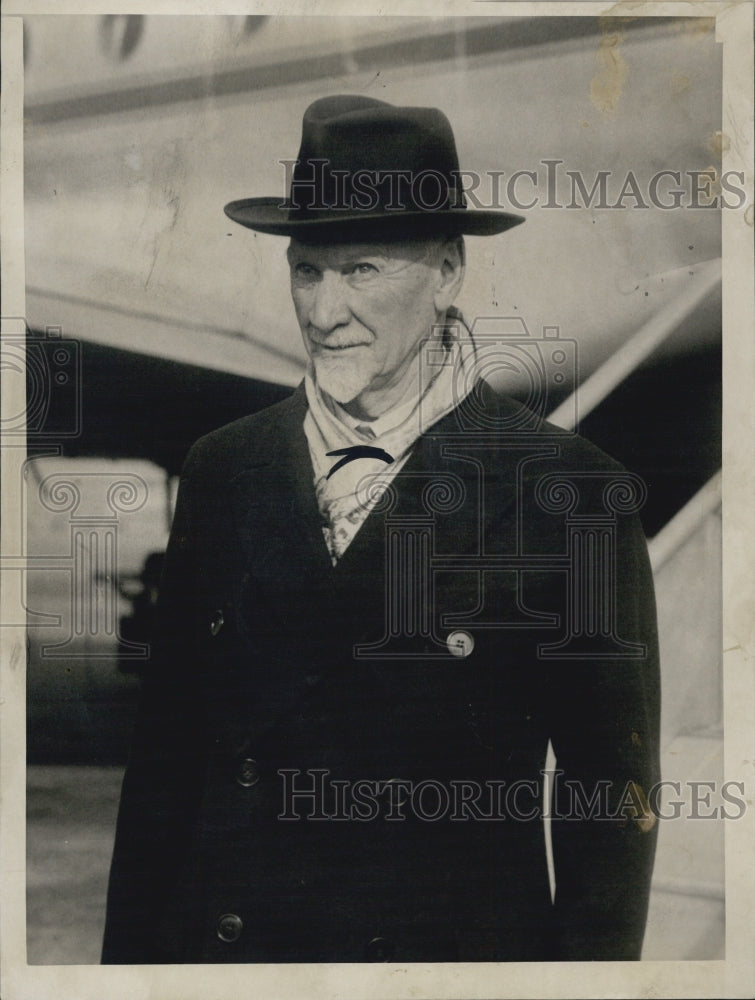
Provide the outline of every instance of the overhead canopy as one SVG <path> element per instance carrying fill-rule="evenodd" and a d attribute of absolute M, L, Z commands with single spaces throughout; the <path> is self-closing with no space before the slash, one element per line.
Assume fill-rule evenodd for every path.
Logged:
<path fill-rule="evenodd" d="M 234 198 L 285 193 L 284 160 L 296 157 L 303 108 L 317 95 L 362 91 L 392 102 L 441 105 L 454 126 L 462 169 L 478 172 L 467 178 L 470 199 L 495 200 L 528 216 L 525 225 L 499 237 L 469 240 L 468 275 L 460 304 L 466 316 L 518 316 L 536 338 L 547 326 L 578 342 L 580 372 L 589 373 L 662 306 L 697 280 L 701 263 L 720 256 L 720 213 L 713 208 L 689 208 L 698 171 L 721 172 L 720 57 L 711 21 L 698 19 L 470 18 L 114 18 L 49 16 L 24 18 L 27 41 L 26 116 L 26 239 L 29 325 L 40 331 L 51 325 L 85 341 L 290 387 L 299 379 L 305 358 L 290 301 L 284 239 L 253 234 L 227 221 L 222 205 Z M 685 340 L 676 349 L 714 340 L 720 331 L 716 295 L 685 324 Z M 715 180 L 712 193 L 737 201 Z"/>

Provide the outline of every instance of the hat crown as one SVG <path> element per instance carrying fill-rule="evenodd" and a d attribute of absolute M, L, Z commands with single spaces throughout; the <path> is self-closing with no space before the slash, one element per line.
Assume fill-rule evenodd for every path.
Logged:
<path fill-rule="evenodd" d="M 460 191 L 458 157 L 450 122 L 439 109 L 422 107 L 398 107 L 356 94 L 322 98 L 312 103 L 304 113 L 301 144 L 292 176 L 290 203 L 294 211 L 332 211 L 357 209 L 370 213 L 390 211 L 435 211 L 447 209 L 450 203 L 462 208 L 463 198 Z M 369 198 L 365 193 L 365 184 L 374 195 Z"/>

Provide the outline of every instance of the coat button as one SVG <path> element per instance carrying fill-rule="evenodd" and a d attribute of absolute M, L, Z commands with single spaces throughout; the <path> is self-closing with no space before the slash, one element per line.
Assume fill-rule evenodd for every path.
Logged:
<path fill-rule="evenodd" d="M 475 645 L 473 637 L 467 632 L 459 630 L 449 634 L 446 641 L 448 648 L 452 655 L 460 658 L 469 656 L 473 650 Z"/>
<path fill-rule="evenodd" d="M 391 940 L 382 936 L 378 936 L 370 940 L 365 947 L 365 961 L 372 962 L 388 962 L 392 960 L 395 952 L 395 946 Z"/>
<path fill-rule="evenodd" d="M 260 774 L 257 762 L 251 758 L 246 758 L 241 761 L 238 767 L 236 778 L 238 784 L 244 787 L 251 787 L 257 784 L 260 779 Z"/>
<path fill-rule="evenodd" d="M 209 628 L 210 632 L 213 637 L 218 634 L 224 623 L 224 615 L 222 610 L 216 610 L 214 613 L 210 622 Z"/>
<path fill-rule="evenodd" d="M 243 923 L 240 917 L 234 914 L 225 914 L 218 919 L 217 926 L 217 934 L 220 939 L 227 943 L 231 943 L 235 942 L 240 938 L 243 928 Z"/>

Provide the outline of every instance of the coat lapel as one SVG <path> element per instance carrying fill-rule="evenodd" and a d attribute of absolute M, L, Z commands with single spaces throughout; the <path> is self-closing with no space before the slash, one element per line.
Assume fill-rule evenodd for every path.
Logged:
<path fill-rule="evenodd" d="M 280 420 L 264 434 L 250 443 L 250 453 L 242 469 L 230 482 L 232 516 L 248 567 L 254 567 L 255 574 L 280 580 L 325 573 L 332 568 L 322 534 L 312 478 L 312 466 L 302 425 L 306 406 L 303 390 L 299 388 L 290 399 L 290 404 Z"/>
<path fill-rule="evenodd" d="M 462 501 L 451 518 L 461 539 L 473 534 L 477 536 L 486 524 L 498 521 L 513 510 L 518 493 L 518 470 L 523 453 L 522 442 L 511 435 L 511 446 L 507 448 L 504 438 L 491 432 L 487 424 L 479 434 L 471 430 L 480 419 L 478 408 L 482 398 L 488 417 L 495 410 L 518 410 L 518 404 L 498 396 L 484 383 L 479 383 L 478 388 L 417 440 L 408 460 L 393 481 L 397 502 L 384 510 L 377 510 L 371 513 L 337 565 L 343 567 L 363 559 L 370 560 L 383 551 L 386 517 L 430 516 L 443 513 L 445 488 L 461 490 Z"/>

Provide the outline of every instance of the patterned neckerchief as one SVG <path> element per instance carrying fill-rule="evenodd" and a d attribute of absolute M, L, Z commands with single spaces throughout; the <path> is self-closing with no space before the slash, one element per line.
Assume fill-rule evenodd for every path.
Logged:
<path fill-rule="evenodd" d="M 430 427 L 457 406 L 473 388 L 475 371 L 475 351 L 468 331 L 458 310 L 450 310 L 441 335 L 422 344 L 423 362 L 438 370 L 423 392 L 373 421 L 359 421 L 349 415 L 318 387 L 311 362 L 304 379 L 308 405 L 304 426 L 313 467 L 315 489 L 324 537 L 334 566 L 338 561 L 389 484 L 405 464 L 417 439 Z M 378 457 L 361 457 L 343 464 L 328 478 L 339 458 L 327 453 L 367 444 L 392 456 L 392 464 Z"/>

